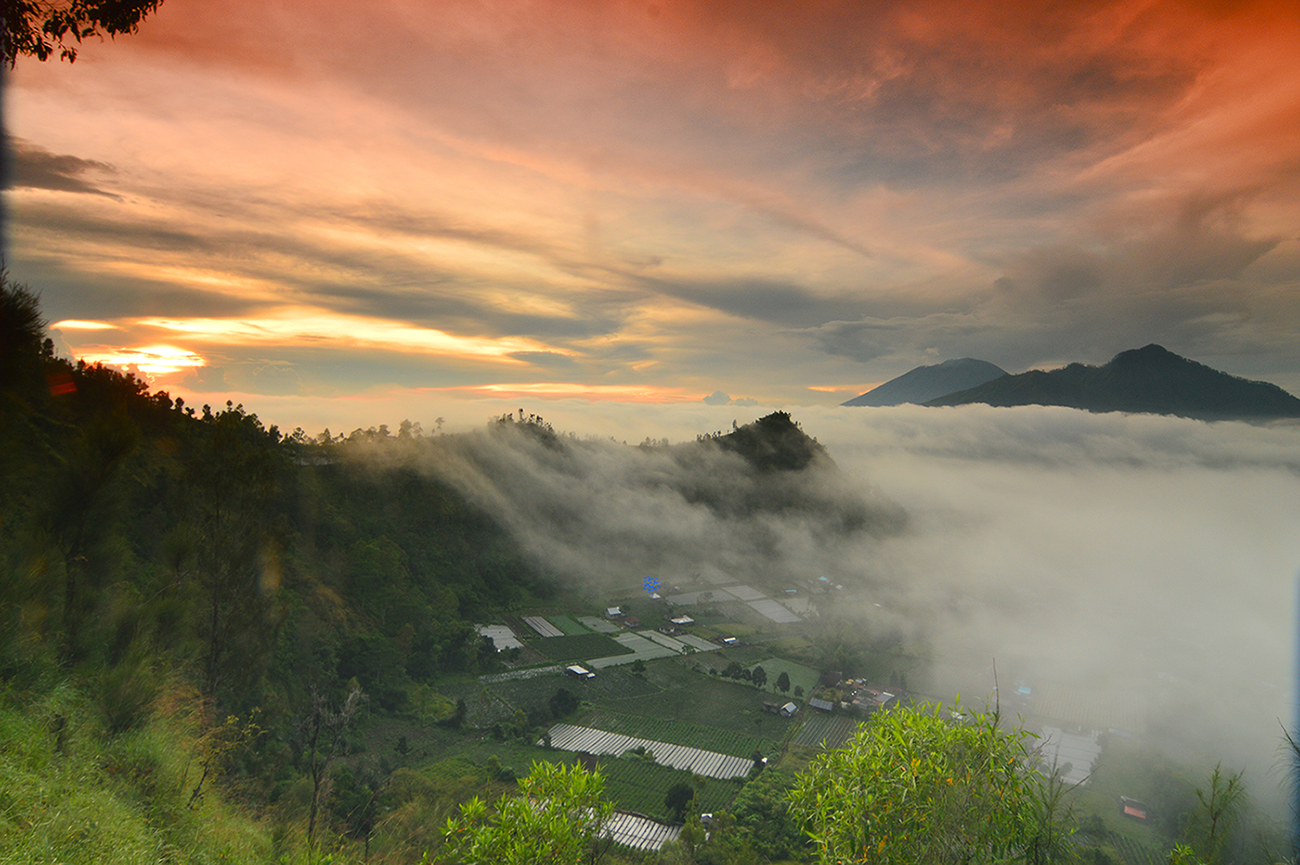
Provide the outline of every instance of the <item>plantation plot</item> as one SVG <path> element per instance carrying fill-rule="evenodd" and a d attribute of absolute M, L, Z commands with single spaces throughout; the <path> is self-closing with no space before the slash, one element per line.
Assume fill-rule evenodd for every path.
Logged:
<path fill-rule="evenodd" d="M 532 642 L 534 647 L 549 658 L 560 661 L 584 661 L 588 659 L 631 654 L 634 650 L 603 634 L 588 633 L 571 636 L 555 636 Z"/>
<path fill-rule="evenodd" d="M 667 792 L 675 784 L 694 786 L 691 773 L 629 757 L 601 761 L 598 766 L 605 777 L 605 793 L 617 808 L 667 820 L 671 818 L 665 802 Z M 697 789 L 695 807 L 702 812 L 711 812 L 725 809 L 734 798 L 743 784 L 741 780 L 708 779 Z"/>
<path fill-rule="evenodd" d="M 612 623 L 593 616 L 582 616 L 577 620 L 583 625 L 593 631 L 608 634 L 615 634 L 620 632 L 620 627 Z"/>
<path fill-rule="evenodd" d="M 649 697 L 630 696 L 609 707 L 621 713 L 694 724 L 745 734 L 769 741 L 779 741 L 789 732 L 791 721 L 763 711 L 762 702 L 772 698 L 748 684 L 744 685 L 694 672 L 674 664 L 660 663 L 647 668 L 646 679 L 666 689 Z"/>
<path fill-rule="evenodd" d="M 792 740 L 795 745 L 815 748 L 823 746 L 830 748 L 838 748 L 848 740 L 863 722 L 862 718 L 849 714 L 831 715 L 809 710 L 805 717 L 801 727 Z"/>
<path fill-rule="evenodd" d="M 550 623 L 544 617 L 536 616 L 523 616 L 521 620 L 542 637 L 546 638 L 563 636 L 564 632 Z"/>
<path fill-rule="evenodd" d="M 680 833 L 680 827 L 631 814 L 615 812 L 605 826 L 605 833 L 620 845 L 643 851 L 658 850 L 668 841 L 677 839 Z"/>
<path fill-rule="evenodd" d="M 680 653 L 636 634 L 624 633 L 612 639 L 630 654 L 612 654 L 606 657 L 589 658 L 589 665 L 598 669 L 614 665 L 629 664 L 637 660 L 647 661 L 659 658 L 676 656 Z"/>
<path fill-rule="evenodd" d="M 679 654 L 685 653 L 686 649 L 686 644 L 678 640 L 655 631 L 649 630 L 642 633 L 643 636 L 664 647 L 670 649 Z"/>
<path fill-rule="evenodd" d="M 559 629 L 566 635 L 572 636 L 591 632 L 590 630 L 567 616 L 561 615 L 551 615 L 547 619 L 552 625 Z"/>
<path fill-rule="evenodd" d="M 773 741 L 743 733 L 679 721 L 596 710 L 579 719 L 582 726 L 592 727 L 633 737 L 704 749 L 740 757 L 750 757 L 755 751 L 766 752 L 772 748 Z"/>
<path fill-rule="evenodd" d="M 653 753 L 657 763 L 707 777 L 723 779 L 747 776 L 753 764 L 751 760 L 700 749 L 626 736 L 595 729 L 564 724 L 556 724 L 549 731 L 551 748 L 600 755 L 606 754 L 619 756 L 634 748 L 645 748 Z"/>
<path fill-rule="evenodd" d="M 676 639 L 699 652 L 719 651 L 720 646 L 700 637 L 689 634 L 685 634 L 677 637 Z"/>

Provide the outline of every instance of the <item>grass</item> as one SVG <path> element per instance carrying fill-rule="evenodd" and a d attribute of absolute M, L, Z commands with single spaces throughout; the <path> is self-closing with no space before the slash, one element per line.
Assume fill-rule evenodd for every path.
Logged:
<path fill-rule="evenodd" d="M 777 658 L 769 657 L 756 664 L 750 665 L 750 670 L 757 666 L 762 666 L 767 675 L 767 680 L 763 690 L 779 694 L 784 697 L 792 695 L 796 686 L 802 687 L 805 695 L 809 693 L 817 686 L 819 678 L 817 671 L 803 665 Z M 782 672 L 788 673 L 790 681 L 790 688 L 785 692 L 781 692 L 776 689 L 776 682 Z"/>
<path fill-rule="evenodd" d="M 209 784 L 203 798 L 190 808 L 190 792 L 198 776 L 190 757 L 196 746 L 185 723 L 160 717 L 110 738 L 99 724 L 96 708 L 69 687 L 59 687 L 24 710 L 6 706 L 0 709 L 0 845 L 6 865 L 58 862 L 68 865 L 111 865 L 163 860 L 196 865 L 219 862 L 238 863 L 270 862 L 273 857 L 269 828 L 226 801 L 218 785 Z"/>

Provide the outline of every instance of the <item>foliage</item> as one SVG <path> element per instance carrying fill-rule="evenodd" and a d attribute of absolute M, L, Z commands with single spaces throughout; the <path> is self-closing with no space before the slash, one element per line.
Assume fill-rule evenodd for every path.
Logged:
<path fill-rule="evenodd" d="M 89 37 L 107 34 L 111 37 L 137 31 L 140 23 L 160 5 L 161 0 L 72 0 L 68 2 L 49 2 L 45 0 L 7 0 L 4 13 L 3 60 L 12 69 L 18 55 L 33 56 L 44 62 L 58 50 L 60 58 L 72 62 L 77 58 L 77 47 L 68 41 L 79 43 Z"/>
<path fill-rule="evenodd" d="M 669 787 L 664 798 L 664 806 L 673 821 L 679 822 L 684 819 L 687 809 L 695 798 L 695 789 L 688 784 L 682 782 L 678 782 Z"/>
<path fill-rule="evenodd" d="M 789 793 L 793 813 L 804 823 L 823 863 L 858 862 L 877 863 L 1051 861 L 1041 846 L 1042 828 L 1055 826 L 1052 814 L 1044 820 L 1041 777 L 1026 769 L 1026 733 L 1001 731 L 997 714 L 969 713 L 959 722 L 950 721 L 936 705 L 898 709 L 879 713 L 843 748 L 817 756 Z"/>
<path fill-rule="evenodd" d="M 1198 807 L 1188 821 L 1186 833 L 1191 851 L 1200 861 L 1214 865 L 1224 860 L 1225 849 L 1248 803 L 1248 799 L 1241 772 L 1225 773 L 1220 765 L 1215 765 L 1206 788 L 1197 788 L 1195 792 Z"/>
<path fill-rule="evenodd" d="M 598 771 L 590 772 L 580 766 L 535 762 L 529 777 L 518 781 L 519 797 L 502 797 L 492 810 L 477 796 L 461 807 L 459 816 L 449 819 L 444 827 L 444 836 L 452 861 L 470 865 L 563 865 L 582 863 L 599 839 L 602 828 L 612 813 L 612 805 L 603 800 L 603 778 Z"/>

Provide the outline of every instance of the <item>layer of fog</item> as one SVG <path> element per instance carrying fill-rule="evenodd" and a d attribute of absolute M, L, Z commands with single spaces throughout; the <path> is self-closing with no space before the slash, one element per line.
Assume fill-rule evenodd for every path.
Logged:
<path fill-rule="evenodd" d="M 1050 408 L 970 408 L 823 409 L 795 411 L 795 419 L 827 448 L 839 471 L 820 470 L 797 483 L 814 504 L 746 520 L 690 502 L 679 493 L 683 484 L 702 483 L 748 495 L 736 458 L 723 455 L 686 465 L 660 452 L 589 439 L 561 453 L 518 437 L 475 436 L 453 459 L 455 482 L 495 513 L 558 573 L 633 587 L 640 576 L 721 572 L 741 581 L 830 577 L 863 588 L 850 598 L 867 629 L 903 628 L 933 647 L 937 696 L 993 694 L 992 659 L 1010 684 L 1059 685 L 1140 714 L 1139 730 L 1185 757 L 1247 767 L 1258 794 L 1277 789 L 1281 721 L 1291 722 L 1293 590 L 1300 554 L 1300 428 L 1077 412 Z M 737 407 L 618 407 L 618 416 L 577 404 L 549 408 L 547 419 L 572 432 L 626 428 L 634 442 L 643 434 L 683 441 L 710 429 L 729 429 Z M 876 531 L 838 531 L 825 522 L 838 507 L 863 507 Z M 890 522 L 893 502 L 908 514 L 905 523 Z M 765 412 L 751 407 L 742 424 Z"/>

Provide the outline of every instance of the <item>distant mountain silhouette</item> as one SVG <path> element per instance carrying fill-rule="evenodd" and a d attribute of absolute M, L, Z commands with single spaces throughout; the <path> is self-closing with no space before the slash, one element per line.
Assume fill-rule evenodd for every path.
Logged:
<path fill-rule="evenodd" d="M 1218 371 L 1154 345 L 1122 352 L 1100 368 L 1076 363 L 1051 371 L 1035 370 L 1005 377 L 959 392 L 949 394 L 924 403 L 932 407 L 982 403 L 996 406 L 1049 405 L 1066 406 L 1096 412 L 1119 412 L 1164 414 L 1207 420 L 1239 419 L 1243 420 L 1300 417 L 1300 400 L 1272 383 L 1249 380 Z"/>
<path fill-rule="evenodd" d="M 1006 375 L 1006 371 L 991 363 L 971 358 L 943 361 L 939 364 L 918 367 L 842 404 L 844 406 L 889 406 L 910 403 L 921 404 L 943 396 L 975 387 Z"/>

